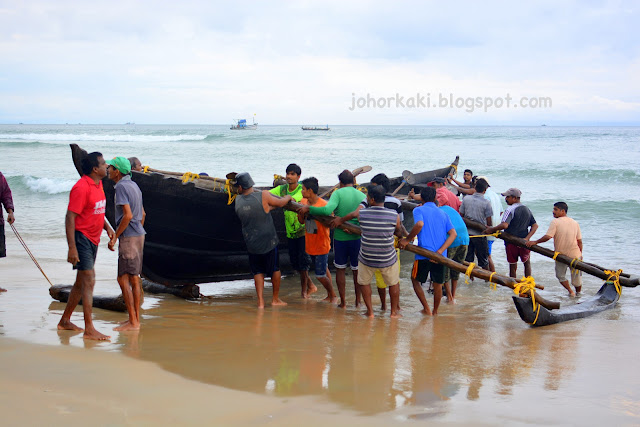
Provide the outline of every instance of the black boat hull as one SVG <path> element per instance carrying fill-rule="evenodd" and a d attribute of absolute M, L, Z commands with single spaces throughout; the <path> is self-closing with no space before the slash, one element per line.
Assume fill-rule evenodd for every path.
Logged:
<path fill-rule="evenodd" d="M 615 307 L 619 299 L 619 295 L 613 283 L 607 282 L 600 289 L 595 296 L 575 305 L 555 310 L 548 310 L 541 306 L 536 320 L 536 311 L 533 310 L 531 299 L 517 296 L 513 296 L 514 303 L 519 314 L 522 320 L 534 326 L 544 326 L 581 318 L 587 317 L 611 308 Z"/>

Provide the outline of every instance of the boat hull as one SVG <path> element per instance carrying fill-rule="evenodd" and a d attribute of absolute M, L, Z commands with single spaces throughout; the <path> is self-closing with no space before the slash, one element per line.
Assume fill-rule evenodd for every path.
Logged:
<path fill-rule="evenodd" d="M 555 310 L 549 310 L 541 306 L 536 320 L 536 313 L 532 307 L 531 299 L 517 296 L 513 296 L 514 303 L 519 314 L 522 320 L 534 326 L 544 326 L 581 318 L 587 317 L 612 308 L 616 305 L 619 299 L 619 295 L 614 286 L 611 282 L 606 282 L 600 289 L 595 296 L 588 299 L 580 303 L 567 307 Z"/>

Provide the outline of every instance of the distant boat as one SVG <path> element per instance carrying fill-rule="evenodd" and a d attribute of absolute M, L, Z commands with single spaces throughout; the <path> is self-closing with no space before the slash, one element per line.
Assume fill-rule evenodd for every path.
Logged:
<path fill-rule="evenodd" d="M 133 122 L 126 122 L 125 125 L 135 125 L 135 123 Z"/>
<path fill-rule="evenodd" d="M 546 127 L 547 125 L 546 124 L 542 124 L 541 126 Z"/>
<path fill-rule="evenodd" d="M 301 128 L 302 130 L 317 131 L 329 131 L 330 129 L 328 125 L 324 126 L 304 126 L 304 124 Z"/>
<path fill-rule="evenodd" d="M 246 123 L 246 119 L 236 119 L 236 124 L 231 126 L 230 129 L 233 130 L 256 130 L 257 128 L 258 123 L 255 122 L 255 117 L 253 118 L 253 122 L 252 124 L 248 124 Z"/>

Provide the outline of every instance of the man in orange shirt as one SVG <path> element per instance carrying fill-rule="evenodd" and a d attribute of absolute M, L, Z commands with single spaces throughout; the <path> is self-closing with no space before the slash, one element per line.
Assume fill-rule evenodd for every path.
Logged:
<path fill-rule="evenodd" d="M 337 303 L 338 299 L 333 289 L 332 284 L 331 275 L 328 266 L 328 255 L 331 249 L 330 230 L 319 222 L 308 217 L 305 222 L 305 250 L 312 260 L 311 265 L 315 267 L 315 273 L 316 277 L 325 288 L 328 294 L 324 300 L 333 303 Z M 318 192 L 319 188 L 318 181 L 315 177 L 310 177 L 302 181 L 302 194 L 303 198 L 301 202 L 310 206 L 321 207 L 326 205 L 327 201 L 318 196 Z M 303 215 L 299 214 L 299 219 L 301 223 L 303 220 Z"/>
<path fill-rule="evenodd" d="M 568 206 L 565 202 L 558 202 L 554 204 L 553 213 L 554 218 L 551 222 L 548 230 L 543 237 L 537 240 L 531 240 L 525 243 L 528 247 L 554 239 L 554 250 L 557 252 L 575 259 L 582 259 L 583 246 L 581 232 L 579 225 L 575 220 L 567 216 Z M 566 271 L 569 266 L 563 263 L 556 261 L 555 270 L 556 276 L 564 288 L 569 292 L 570 296 L 575 296 L 566 277 Z M 571 283 L 575 288 L 575 293 L 580 293 L 582 285 L 582 272 L 574 268 L 571 272 Z"/>

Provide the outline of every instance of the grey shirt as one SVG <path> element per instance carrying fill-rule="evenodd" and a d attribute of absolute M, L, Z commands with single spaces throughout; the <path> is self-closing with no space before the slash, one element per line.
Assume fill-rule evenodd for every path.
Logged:
<path fill-rule="evenodd" d="M 146 233 L 141 223 L 143 215 L 143 201 L 141 191 L 136 183 L 132 180 L 130 175 L 125 175 L 115 186 L 116 223 L 117 227 L 121 222 L 124 215 L 123 205 L 129 205 L 133 216 L 127 227 L 120 237 L 127 237 L 145 235 Z"/>
<path fill-rule="evenodd" d="M 469 219 L 480 223 L 486 226 L 487 224 L 486 218 L 493 216 L 493 210 L 490 201 L 484 198 L 484 194 L 476 192 L 474 194 L 464 198 L 459 211 L 462 216 Z"/>
<path fill-rule="evenodd" d="M 235 200 L 235 210 L 241 222 L 243 236 L 249 253 L 257 255 L 266 254 L 275 248 L 278 244 L 278 238 L 271 214 L 265 212 L 262 202 L 262 191 L 256 190 L 247 195 L 238 195 Z"/>

